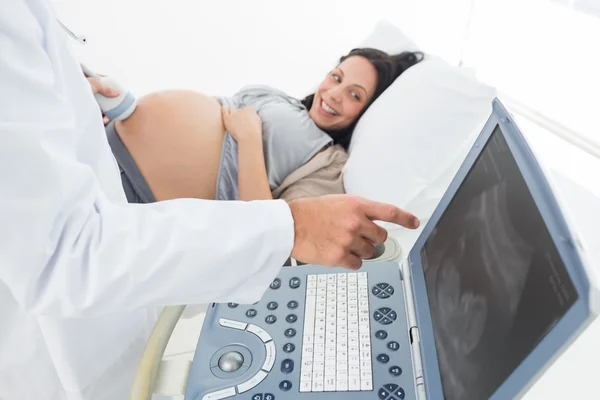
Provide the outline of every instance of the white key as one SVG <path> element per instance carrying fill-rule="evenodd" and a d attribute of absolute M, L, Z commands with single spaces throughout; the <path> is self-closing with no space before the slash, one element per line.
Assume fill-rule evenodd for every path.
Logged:
<path fill-rule="evenodd" d="M 315 361 L 313 364 L 313 374 L 316 370 L 316 372 L 324 373 L 325 368 L 325 364 L 324 361 Z"/>
<path fill-rule="evenodd" d="M 221 318 L 219 320 L 219 324 L 224 327 L 226 327 L 239 330 L 245 330 L 247 325 L 247 324 L 242 322 Z"/>
<path fill-rule="evenodd" d="M 206 394 L 202 397 L 202 400 L 219 400 L 234 396 L 236 395 L 235 387 L 231 387 L 214 392 Z"/>
<path fill-rule="evenodd" d="M 324 384 L 324 391 L 335 391 L 336 389 L 336 379 L 334 378 L 326 378 Z"/>
<path fill-rule="evenodd" d="M 338 380 L 336 384 L 336 391 L 348 391 L 348 384 L 347 380 Z"/>
<path fill-rule="evenodd" d="M 368 274 L 366 273 L 368 272 L 359 272 L 358 274 L 358 278 L 367 279 Z"/>
<path fill-rule="evenodd" d="M 308 296 L 316 296 L 318 292 L 317 293 L 317 289 L 313 288 L 308 288 L 306 294 Z"/>
<path fill-rule="evenodd" d="M 371 379 L 361 379 L 360 390 L 363 391 L 368 391 L 373 390 L 373 383 Z"/>
<path fill-rule="evenodd" d="M 238 385 L 237 386 L 238 393 L 243 393 L 257 386 L 261 381 L 265 379 L 268 374 L 267 373 L 263 371 L 259 371 L 258 373 L 248 380 Z"/>
<path fill-rule="evenodd" d="M 358 363 L 357 365 L 353 365 L 351 364 L 348 369 L 348 374 L 350 377 L 357 376 L 359 377 L 360 375 L 360 369 Z"/>
<path fill-rule="evenodd" d="M 339 380 L 347 380 L 348 378 L 348 371 L 337 371 L 336 375 L 336 379 Z"/>
<path fill-rule="evenodd" d="M 324 386 L 323 381 L 313 381 L 312 384 L 312 391 L 315 392 L 321 392 L 324 390 Z"/>
<path fill-rule="evenodd" d="M 360 378 L 358 377 L 350 377 L 348 383 L 348 390 L 351 391 L 359 391 L 360 389 Z"/>
<path fill-rule="evenodd" d="M 300 392 L 310 392 L 312 387 L 312 381 L 305 381 L 301 380 L 300 385 Z"/>
<path fill-rule="evenodd" d="M 271 370 L 275 362 L 276 354 L 276 349 L 275 345 L 273 341 L 271 341 L 265 344 L 266 354 L 266 358 L 264 363 L 262 369 L 269 371 Z"/>
<path fill-rule="evenodd" d="M 308 282 L 312 282 L 317 280 L 317 275 L 313 274 L 311 274 L 307 276 L 307 280 Z"/>
<path fill-rule="evenodd" d="M 255 325 L 251 324 L 249 324 L 245 330 L 254 334 L 260 338 L 263 342 L 267 342 L 271 340 L 272 340 L 272 338 L 266 331 L 259 327 Z"/>

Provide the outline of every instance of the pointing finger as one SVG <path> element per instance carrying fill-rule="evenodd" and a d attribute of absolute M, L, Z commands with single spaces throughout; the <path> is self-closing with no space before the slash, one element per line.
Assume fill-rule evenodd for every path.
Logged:
<path fill-rule="evenodd" d="M 367 201 L 365 209 L 368 218 L 372 220 L 376 220 L 394 223 L 409 229 L 414 229 L 419 228 L 420 222 L 416 216 L 393 205 L 370 201 Z"/>

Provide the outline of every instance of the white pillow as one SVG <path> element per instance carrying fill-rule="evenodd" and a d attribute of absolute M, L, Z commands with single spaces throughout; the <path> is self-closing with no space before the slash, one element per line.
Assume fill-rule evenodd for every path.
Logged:
<path fill-rule="evenodd" d="M 475 80 L 469 73 L 451 65 L 437 57 L 430 57 L 404 72 L 371 106 L 357 124 L 350 147 L 350 155 L 342 173 L 346 192 L 376 200 L 391 203 L 414 213 L 420 218 L 424 227 L 491 112 L 491 103 L 496 94 L 495 89 Z M 410 234 L 406 242 L 401 244 L 406 253 L 412 245 L 419 231 Z"/>
<path fill-rule="evenodd" d="M 397 27 L 386 20 L 379 20 L 374 29 L 360 45 L 359 47 L 371 47 L 385 52 L 389 54 L 398 54 L 405 51 L 422 51 L 406 34 Z"/>

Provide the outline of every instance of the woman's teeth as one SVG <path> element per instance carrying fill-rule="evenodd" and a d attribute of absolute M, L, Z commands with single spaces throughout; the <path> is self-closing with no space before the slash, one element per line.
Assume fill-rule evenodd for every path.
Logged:
<path fill-rule="evenodd" d="M 324 110 L 328 113 L 334 116 L 340 115 L 337 112 L 330 107 L 323 101 L 322 101 L 321 105 Z"/>

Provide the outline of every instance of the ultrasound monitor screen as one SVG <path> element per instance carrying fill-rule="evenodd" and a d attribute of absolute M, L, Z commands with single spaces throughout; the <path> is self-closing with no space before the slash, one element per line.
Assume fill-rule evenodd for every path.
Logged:
<path fill-rule="evenodd" d="M 577 299 L 577 293 L 522 176 L 500 128 L 497 127 L 424 246 L 421 253 L 444 395 L 449 400 L 468 400 L 488 399 L 555 325 Z"/>

